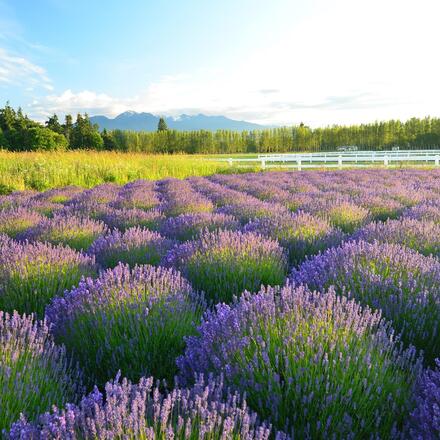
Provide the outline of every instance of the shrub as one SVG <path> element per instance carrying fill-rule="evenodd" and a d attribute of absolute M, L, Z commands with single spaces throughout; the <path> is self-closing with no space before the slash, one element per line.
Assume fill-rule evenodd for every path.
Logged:
<path fill-rule="evenodd" d="M 48 410 L 54 405 L 62 405 L 79 397 L 81 379 L 78 371 L 67 362 L 64 348 L 55 346 L 45 321 L 34 321 L 32 316 L 20 316 L 16 311 L 11 315 L 0 311 L 0 414 L 0 431 L 9 429 L 12 423 L 16 421 L 22 412 L 29 420 L 34 420 L 40 412 Z"/>
<path fill-rule="evenodd" d="M 440 438 L 440 361 L 438 358 L 436 362 L 437 368 L 434 370 L 427 370 L 422 377 L 417 390 L 416 399 L 417 404 L 415 410 L 412 412 L 410 420 L 410 438 L 424 440 L 434 440 Z"/>
<path fill-rule="evenodd" d="M 175 244 L 172 240 L 165 238 L 158 233 L 137 227 L 133 227 L 122 233 L 118 230 L 114 230 L 106 235 L 99 237 L 91 246 L 89 250 L 89 254 L 94 255 L 98 264 L 104 268 L 113 268 L 120 262 L 128 264 L 132 267 L 137 264 L 146 264 L 157 265 L 171 248 Z"/>
<path fill-rule="evenodd" d="M 109 209 L 105 214 L 101 215 L 101 218 L 109 227 L 118 229 L 124 231 L 130 228 L 137 226 L 153 230 L 159 230 L 161 225 L 165 219 L 165 217 L 161 211 L 157 209 L 153 209 L 148 211 L 141 210 L 141 209 L 134 208 L 132 209 Z"/>
<path fill-rule="evenodd" d="M 219 231 L 213 232 L 205 231 L 199 240 L 187 242 L 170 251 L 166 259 L 166 263 L 175 266 L 187 277 L 195 288 L 204 291 L 208 300 L 215 302 L 225 301 L 230 302 L 234 295 L 238 295 L 244 290 L 257 290 L 263 284 L 277 285 L 284 282 L 287 265 L 286 257 L 283 250 L 276 241 L 251 232 L 246 233 L 230 231 Z"/>
<path fill-rule="evenodd" d="M 360 195 L 357 199 L 357 203 L 370 211 L 374 220 L 379 221 L 384 221 L 388 219 L 395 219 L 402 213 L 404 209 L 404 205 L 397 201 L 389 197 L 381 196 L 376 194 L 375 191 Z"/>
<path fill-rule="evenodd" d="M 315 217 L 307 213 L 299 212 L 298 214 L 261 218 L 249 223 L 245 226 L 244 230 L 262 234 L 278 241 L 288 251 L 290 264 L 299 264 L 306 256 L 315 254 L 331 246 L 338 244 L 343 239 L 343 235 L 340 230 L 334 229 L 327 221 Z"/>
<path fill-rule="evenodd" d="M 90 276 L 95 274 L 96 270 L 93 258 L 81 254 L 69 248 L 40 243 L 19 243 L 12 240 L 7 240 L 3 237 L 0 241 L 0 309 L 9 312 L 16 310 L 20 313 L 34 313 L 39 317 L 43 316 L 45 306 L 54 296 L 62 294 L 67 289 L 78 283 L 82 276 Z"/>
<path fill-rule="evenodd" d="M 249 196 L 248 199 L 236 201 L 240 203 L 227 205 L 220 208 L 215 212 L 233 216 L 240 220 L 242 224 L 245 224 L 253 219 L 266 217 L 279 216 L 285 216 L 289 215 L 289 211 L 283 205 L 275 203 L 264 202 Z"/>
<path fill-rule="evenodd" d="M 351 233 L 368 222 L 371 215 L 368 209 L 364 208 L 346 200 L 332 200 L 331 198 L 327 199 L 324 193 L 321 198 L 312 202 L 303 208 L 307 211 L 326 220 L 335 227 L 339 228 L 344 232 Z"/>
<path fill-rule="evenodd" d="M 137 181 L 127 185 L 121 190 L 117 199 L 111 203 L 112 206 L 119 209 L 131 209 L 135 208 L 143 210 L 148 210 L 154 208 L 160 203 L 158 195 L 155 191 L 153 182 Z"/>
<path fill-rule="evenodd" d="M 120 370 L 122 374 L 132 380 L 151 374 L 158 378 L 166 378 L 170 384 L 176 372 L 175 359 L 183 351 L 184 345 L 183 337 L 195 333 L 194 322 L 199 320 L 202 309 L 202 303 L 196 296 L 187 282 L 177 273 L 169 269 L 146 266 L 137 266 L 131 271 L 127 265 L 118 265 L 115 269 L 104 272 L 95 280 L 88 278 L 81 281 L 77 287 L 60 298 L 55 298 L 53 302 L 47 309 L 47 316 L 52 325 L 56 341 L 64 344 L 87 374 L 90 384 L 103 385 Z"/>
<path fill-rule="evenodd" d="M 255 413 L 249 411 L 243 398 L 238 394 L 227 391 L 220 380 L 198 378 L 194 387 L 185 389 L 177 387 L 163 395 L 159 387 L 155 385 L 152 377 L 142 379 L 135 386 L 125 379 L 107 383 L 105 387 L 105 395 L 96 390 L 81 401 L 79 405 L 68 405 L 65 410 L 56 410 L 51 414 L 42 415 L 37 423 L 29 423 L 23 418 L 12 427 L 9 440 L 30 440 L 81 439 L 85 440 L 142 439 L 156 440 L 163 439 L 222 439 L 269 440 L 271 432 L 270 426 L 259 422 Z M 282 434 L 278 434 L 277 439 L 281 440 L 285 438 Z"/>
<path fill-rule="evenodd" d="M 57 188 L 51 189 L 42 193 L 38 194 L 34 199 L 38 201 L 43 201 L 52 203 L 63 204 L 68 203 L 73 197 L 77 197 L 84 191 L 82 188 L 73 185 Z"/>
<path fill-rule="evenodd" d="M 164 212 L 166 216 L 177 216 L 181 214 L 197 213 L 202 212 L 211 212 L 214 207 L 212 202 L 207 198 L 201 194 L 193 190 L 190 184 L 186 181 L 181 181 L 177 179 L 166 179 L 158 182 L 158 187 L 162 195 L 162 199 L 160 209 Z"/>
<path fill-rule="evenodd" d="M 217 229 L 230 230 L 238 230 L 240 227 L 240 223 L 232 216 L 224 214 L 208 213 L 200 213 L 196 214 L 183 214 L 176 217 L 172 217 L 168 219 L 162 224 L 161 233 L 167 236 L 180 241 L 185 241 L 195 239 L 199 237 L 203 230 L 213 231 Z"/>
<path fill-rule="evenodd" d="M 306 284 L 313 289 L 323 290 L 333 285 L 338 294 L 352 296 L 362 303 L 381 310 L 384 316 L 393 322 L 394 329 L 402 333 L 403 340 L 408 344 L 412 344 L 425 351 L 425 356 L 428 362 L 432 362 L 440 353 L 440 333 L 438 317 L 440 312 L 440 263 L 434 258 L 423 256 L 416 252 L 398 245 L 360 242 L 348 242 L 337 248 L 332 249 L 303 263 L 298 269 L 294 269 L 291 276 L 293 282 Z"/>
<path fill-rule="evenodd" d="M 225 383 L 244 393 L 251 408 L 275 426 L 295 438 L 315 439 L 320 438 L 394 438 L 402 428 L 411 405 L 413 387 L 421 369 L 420 360 L 416 360 L 413 348 L 403 351 L 396 342 L 392 329 L 382 320 L 379 312 L 373 312 L 344 297 L 339 297 L 332 291 L 324 294 L 308 292 L 305 288 L 286 287 L 282 288 L 267 288 L 254 295 L 246 293 L 231 306 L 223 304 L 217 305 L 216 310 L 207 312 L 200 326 L 198 335 L 187 338 L 187 347 L 184 355 L 177 360 L 183 379 L 191 380 L 195 372 L 224 374 Z"/>
<path fill-rule="evenodd" d="M 81 217 L 62 215 L 56 215 L 52 218 L 48 218 L 44 219 L 38 224 L 30 228 L 18 237 L 32 242 L 38 241 L 47 242 L 56 245 L 62 244 L 67 245 L 73 249 L 78 250 L 87 250 L 90 246 L 97 238 L 105 233 L 107 229 L 103 222 L 94 220 L 86 217 Z"/>
<path fill-rule="evenodd" d="M 118 198 L 121 189 L 118 185 L 111 183 L 103 183 L 92 188 L 88 190 L 82 192 L 70 199 L 69 204 L 85 203 L 89 203 L 106 204 L 113 202 Z"/>
<path fill-rule="evenodd" d="M 389 220 L 385 222 L 374 222 L 367 225 L 352 235 L 353 240 L 361 240 L 370 242 L 377 241 L 384 243 L 393 243 L 403 245 L 413 249 L 425 255 L 440 255 L 440 224 L 436 224 L 428 221 L 420 221 L 406 218 L 395 220 Z"/>
<path fill-rule="evenodd" d="M 39 223 L 43 218 L 41 214 L 32 210 L 20 207 L 16 208 L 12 208 L 8 209 L 0 210 L 0 234 L 2 233 L 6 234 L 12 238 L 16 238 L 17 235 L 23 232 L 29 228 Z"/>
<path fill-rule="evenodd" d="M 437 224 L 440 224 L 440 206 L 439 202 L 432 202 L 428 203 L 423 203 L 406 210 L 403 214 L 403 217 L 410 218 L 416 220 L 431 221 Z"/>

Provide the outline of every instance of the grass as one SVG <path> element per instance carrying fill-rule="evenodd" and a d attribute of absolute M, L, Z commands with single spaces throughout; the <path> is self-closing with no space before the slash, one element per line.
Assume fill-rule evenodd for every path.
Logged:
<path fill-rule="evenodd" d="M 122 184 L 138 179 L 145 179 L 154 180 L 168 177 L 183 178 L 196 175 L 201 176 L 217 173 L 237 172 L 237 168 L 231 167 L 225 162 L 208 160 L 207 156 L 199 155 L 150 155 L 139 153 L 106 152 L 86 151 L 58 152 L 14 152 L 0 151 L 0 195 L 16 190 L 34 189 L 39 191 L 69 185 L 76 185 L 87 188 L 106 182 L 111 182 Z M 246 171 L 258 169 L 251 168 Z"/>
<path fill-rule="evenodd" d="M 202 176 L 220 173 L 252 172 L 261 170 L 261 164 L 257 162 L 236 163 L 232 167 L 223 159 L 232 158 L 256 158 L 258 154 L 206 155 L 153 155 L 141 153 L 108 152 L 88 151 L 50 152 L 12 152 L 0 150 L 0 194 L 6 194 L 15 190 L 35 190 L 40 191 L 70 185 L 75 185 L 88 188 L 107 182 L 122 184 L 138 179 L 156 180 L 169 177 L 184 178 L 191 176 Z M 276 170 L 296 169 L 296 164 L 289 164 L 275 163 L 266 167 Z M 303 168 L 323 169 L 324 163 L 316 163 L 312 165 L 304 161 Z M 432 167 L 432 165 L 407 162 L 404 167 Z M 381 164 L 357 164 L 361 166 L 371 166 L 375 168 L 382 168 Z M 402 167 L 402 163 L 392 163 L 390 168 Z M 351 165 L 344 165 L 344 169 L 354 167 Z"/>

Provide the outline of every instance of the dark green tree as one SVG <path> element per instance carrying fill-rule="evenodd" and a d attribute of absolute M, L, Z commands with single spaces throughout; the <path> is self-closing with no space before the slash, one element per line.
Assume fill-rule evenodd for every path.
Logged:
<path fill-rule="evenodd" d="M 103 149 L 106 150 L 115 150 L 116 148 L 116 143 L 113 137 L 113 132 L 104 129 L 102 133 L 101 132 L 101 136 L 103 140 Z"/>
<path fill-rule="evenodd" d="M 69 147 L 71 142 L 73 127 L 73 119 L 71 115 L 70 114 L 66 114 L 65 117 L 65 121 L 62 127 L 63 127 L 63 133 L 68 143 Z"/>
<path fill-rule="evenodd" d="M 158 124 L 157 132 L 167 131 L 168 129 L 167 123 L 163 117 L 160 117 Z"/>
<path fill-rule="evenodd" d="M 62 126 L 59 122 L 58 117 L 55 113 L 53 116 L 49 117 L 47 121 L 45 123 L 46 128 L 47 128 L 59 134 L 63 134 L 64 132 L 64 130 Z"/>
<path fill-rule="evenodd" d="M 81 114 L 77 114 L 77 119 L 72 131 L 70 142 L 71 148 L 78 149 L 94 149 L 99 150 L 103 148 L 103 140 L 98 130 L 97 125 L 93 125 L 88 116 L 86 112 L 83 117 Z"/>

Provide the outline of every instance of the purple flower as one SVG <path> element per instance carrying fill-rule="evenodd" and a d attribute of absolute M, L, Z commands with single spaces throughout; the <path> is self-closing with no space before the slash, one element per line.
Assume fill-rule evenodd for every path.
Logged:
<path fill-rule="evenodd" d="M 389 220 L 385 222 L 374 222 L 367 225 L 356 232 L 351 236 L 355 240 L 361 240 L 370 242 L 377 241 L 385 243 L 394 243 L 406 246 L 415 250 L 425 255 L 440 255 L 440 225 L 433 222 L 415 220 L 408 218 L 394 220 Z"/>
<path fill-rule="evenodd" d="M 434 370 L 427 370 L 423 375 L 418 385 L 416 397 L 416 408 L 411 414 L 409 429 L 410 438 L 417 440 L 436 440 L 440 438 L 440 360 L 437 358 L 436 363 L 437 368 Z"/>
<path fill-rule="evenodd" d="M 205 230 L 213 231 L 217 229 L 230 230 L 238 230 L 240 227 L 240 223 L 232 216 L 224 214 L 212 213 L 198 213 L 196 214 L 183 214 L 176 217 L 168 218 L 163 224 L 160 230 L 163 235 L 182 241 L 194 239 L 199 237 L 201 233 Z"/>
<path fill-rule="evenodd" d="M 53 405 L 63 405 L 68 402 L 76 400 L 82 391 L 80 372 L 66 360 L 65 349 L 55 345 L 49 333 L 48 327 L 44 321 L 35 321 L 32 315 L 27 315 L 20 316 L 16 311 L 11 315 L 0 311 L 0 431 L 7 430 L 19 417 L 21 413 L 31 420 L 35 419 L 39 413 L 50 410 Z"/>
<path fill-rule="evenodd" d="M 393 322 L 394 328 L 400 333 L 407 344 L 412 344 L 425 351 L 425 357 L 429 363 L 440 354 L 440 331 L 438 318 L 440 311 L 440 263 L 437 259 L 423 256 L 416 252 L 398 245 L 385 243 L 347 242 L 337 248 L 333 248 L 303 263 L 298 269 L 294 269 L 290 279 L 297 284 L 306 284 L 313 289 L 323 290 L 333 285 L 338 294 L 352 296 L 362 303 L 381 310 L 384 316 Z"/>
<path fill-rule="evenodd" d="M 210 212 L 214 209 L 212 202 L 204 196 L 192 189 L 191 185 L 187 182 L 176 179 L 167 179 L 159 182 L 159 187 L 162 198 L 160 208 L 167 216 L 176 216 L 183 214 L 205 212 Z"/>
<path fill-rule="evenodd" d="M 13 208 L 5 209 L 0 211 L 0 234 L 4 233 L 8 235 L 13 238 L 16 238 L 16 236 L 29 228 L 39 223 L 43 218 L 43 216 L 37 212 L 22 207 Z"/>
<path fill-rule="evenodd" d="M 153 209 L 146 211 L 137 208 L 127 209 L 114 209 L 109 208 L 106 213 L 105 213 L 99 217 L 110 227 L 123 231 L 136 226 L 147 228 L 151 230 L 158 230 L 166 218 L 161 211 L 157 209 Z"/>
<path fill-rule="evenodd" d="M 94 275 L 96 271 L 94 258 L 86 256 L 66 247 L 40 243 L 20 243 L 2 238 L 0 242 L 0 309 L 9 312 L 16 310 L 22 313 L 35 313 L 39 318 L 43 315 L 45 306 L 54 296 L 62 294 L 64 290 L 72 287 L 84 276 Z"/>
<path fill-rule="evenodd" d="M 94 241 L 100 236 L 106 233 L 107 229 L 103 222 L 91 219 L 83 216 L 78 216 L 57 215 L 52 218 L 47 218 L 43 219 L 36 225 L 28 229 L 17 237 L 21 240 L 27 240 L 31 242 L 39 241 L 51 243 L 55 245 L 62 244 L 67 245 L 73 249 L 78 250 L 87 250 Z"/>
<path fill-rule="evenodd" d="M 63 409 L 56 409 L 51 413 L 42 414 L 35 423 L 29 422 L 24 418 L 14 424 L 9 434 L 9 440 L 56 440 L 60 439 L 79 440 L 112 440 L 117 438 L 174 439 L 221 439 L 268 440 L 272 435 L 278 440 L 288 440 L 284 434 L 272 432 L 271 426 L 260 422 L 256 414 L 248 409 L 246 402 L 238 393 L 233 393 L 224 386 L 221 378 L 215 379 L 210 376 L 206 380 L 200 375 L 192 388 L 182 388 L 178 386 L 166 393 L 161 392 L 160 384 L 155 384 L 153 378 L 143 378 L 136 384 L 132 384 L 126 378 L 120 381 L 118 376 L 115 381 L 106 383 L 104 395 L 96 389 L 82 400 L 79 405 L 68 405 Z"/>
<path fill-rule="evenodd" d="M 290 215 L 267 217 L 255 220 L 246 225 L 244 230 L 262 234 L 278 241 L 288 251 L 289 259 L 292 264 L 296 264 L 302 261 L 306 256 L 315 254 L 331 246 L 339 244 L 343 238 L 343 234 L 338 230 L 330 226 L 328 222 L 303 212 L 300 212 Z"/>
<path fill-rule="evenodd" d="M 97 263 L 104 268 L 113 268 L 120 262 L 128 264 L 132 267 L 137 264 L 148 264 L 157 265 L 166 254 L 174 245 L 174 241 L 163 237 L 159 233 L 136 227 L 134 227 L 122 232 L 118 230 L 114 230 L 109 233 L 98 238 L 91 246 L 88 253 L 95 256 Z"/>
<path fill-rule="evenodd" d="M 89 278 L 82 280 L 76 288 L 61 297 L 55 298 L 45 312 L 51 324 L 56 341 L 64 344 L 86 373 L 90 384 L 96 383 L 102 385 L 120 370 L 125 377 L 136 380 L 145 375 L 152 374 L 158 378 L 166 378 L 171 383 L 176 372 L 175 357 L 184 351 L 184 336 L 195 333 L 194 323 L 198 321 L 204 306 L 202 298 L 197 295 L 179 273 L 162 267 L 138 266 L 131 270 L 128 266 L 120 264 L 116 268 L 101 273 L 96 280 Z"/>
<path fill-rule="evenodd" d="M 135 208 L 144 210 L 148 210 L 157 206 L 160 202 L 158 193 L 156 192 L 155 183 L 149 181 L 137 180 L 139 181 L 132 182 L 124 186 L 116 199 L 110 203 L 111 206 L 120 209 L 131 209 Z"/>
<path fill-rule="evenodd" d="M 245 395 L 250 407 L 276 427 L 296 438 L 394 438 L 401 431 L 412 404 L 413 387 L 421 371 L 421 360 L 415 358 L 415 349 L 402 350 L 389 325 L 382 320 L 380 313 L 362 307 L 352 300 L 338 296 L 332 291 L 323 294 L 310 292 L 303 287 L 295 288 L 289 285 L 283 288 L 264 288 L 257 294 L 246 293 L 231 305 L 219 304 L 214 311 L 207 311 L 196 336 L 188 337 L 185 354 L 178 359 L 182 380 L 190 381 L 195 373 L 223 374 L 225 383 Z"/>
<path fill-rule="evenodd" d="M 222 301 L 231 301 L 234 295 L 239 295 L 244 290 L 257 290 L 262 285 L 278 285 L 284 282 L 287 265 L 285 253 L 276 241 L 251 232 L 221 231 L 211 232 L 205 231 L 198 240 L 187 242 L 171 250 L 164 261 L 164 264 L 173 266 L 180 270 L 190 281 L 196 289 L 205 291 L 208 300 L 215 302 Z"/>

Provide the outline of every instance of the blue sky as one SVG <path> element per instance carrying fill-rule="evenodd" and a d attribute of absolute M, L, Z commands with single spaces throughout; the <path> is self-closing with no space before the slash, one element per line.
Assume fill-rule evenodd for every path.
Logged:
<path fill-rule="evenodd" d="M 9 100 L 13 106 L 22 106 L 31 117 L 43 119 L 49 114 L 84 111 L 112 116 L 126 110 L 147 111 L 158 114 L 176 115 L 186 113 L 222 114 L 233 118 L 265 123 L 291 124 L 303 121 L 311 125 L 346 123 L 426 115 L 439 116 L 440 90 L 438 83 L 440 64 L 437 52 L 440 33 L 437 23 L 440 10 L 437 0 L 369 0 L 275 0 L 269 1 L 231 0 L 213 1 L 207 0 L 127 1 L 0 0 L 0 101 Z"/>

